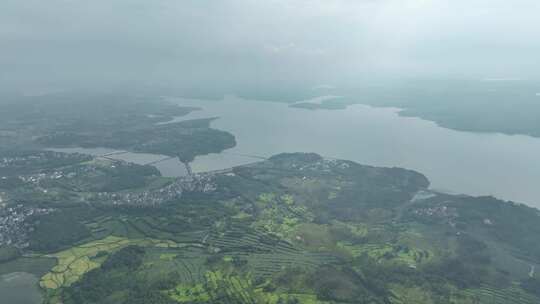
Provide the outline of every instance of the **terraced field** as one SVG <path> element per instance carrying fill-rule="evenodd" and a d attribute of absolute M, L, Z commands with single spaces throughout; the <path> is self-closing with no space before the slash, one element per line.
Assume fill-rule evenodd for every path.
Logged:
<path fill-rule="evenodd" d="M 218 248 L 220 252 L 241 251 L 245 253 L 260 252 L 270 252 L 280 248 L 284 250 L 287 248 L 292 248 L 292 245 L 287 242 L 269 234 L 261 229 L 253 229 L 244 225 L 234 225 L 234 224 L 224 232 L 213 231 L 204 239 L 205 243 L 213 247 Z"/>
<path fill-rule="evenodd" d="M 392 291 L 393 296 L 389 298 L 391 302 L 393 304 L 435 304 L 430 293 L 417 287 L 413 287 L 393 286 Z M 455 302 L 461 304 L 474 304 L 474 302 Z"/>
<path fill-rule="evenodd" d="M 536 304 L 540 303 L 540 298 L 534 296 L 525 292 L 516 286 L 511 287 L 502 289 L 485 285 L 481 287 L 483 288 L 472 290 L 467 290 L 466 293 L 467 294 L 477 298 L 480 304 Z"/>
<path fill-rule="evenodd" d="M 260 229 L 252 229 L 240 226 L 236 226 L 223 233 L 211 233 L 206 240 L 206 244 L 221 252 L 246 260 L 249 267 L 255 277 L 269 277 L 278 272 L 289 267 L 299 267 L 314 268 L 323 264 L 334 263 L 340 260 L 331 254 L 308 252 L 300 249 L 288 242 L 273 236 Z"/>
<path fill-rule="evenodd" d="M 298 225 L 301 223 L 313 221 L 314 215 L 304 206 L 297 203 L 291 195 L 278 195 L 274 193 L 263 193 L 259 195 L 256 203 L 258 210 L 259 208 L 258 220 L 252 224 L 253 226 L 266 231 L 280 237 L 281 238 L 290 239 Z"/>
<path fill-rule="evenodd" d="M 233 169 L 212 181 L 216 192 L 185 191 L 182 199 L 151 208 L 98 204 L 66 209 L 56 216 L 72 217 L 70 224 L 78 224 L 80 232 L 67 245 L 61 232 L 68 226 L 56 219 L 47 226 L 47 217 L 42 218 L 39 226 L 44 232 L 36 240 L 53 249 L 36 249 L 32 253 L 35 258 L 44 257 L 56 259 L 54 267 L 42 270 L 40 283 L 49 304 L 144 303 L 296 304 L 349 303 L 396 304 L 540 304 L 535 288 L 540 280 L 531 265 L 537 265 L 533 250 L 518 272 L 507 271 L 519 263 L 508 263 L 500 248 L 516 250 L 508 253 L 518 253 L 528 246 L 524 241 L 535 241 L 534 234 L 526 230 L 539 220 L 537 216 L 517 205 L 493 211 L 492 204 L 498 203 L 486 198 L 468 198 L 443 194 L 410 203 L 413 196 L 427 185 L 422 177 L 413 172 L 326 161 L 313 155 L 285 155 L 259 164 Z M 514 229 L 528 235 L 514 244 L 502 227 Z M 483 285 L 496 283 L 498 287 Z"/>
<path fill-rule="evenodd" d="M 146 248 L 145 260 L 144 265 L 140 270 L 140 275 L 144 276 L 147 281 L 154 282 L 159 282 L 168 277 L 173 276 L 175 281 L 182 284 L 191 285 L 198 284 L 204 282 L 204 274 L 208 271 L 207 260 L 209 255 L 206 249 L 191 246 L 180 248 L 168 248 L 158 247 Z"/>
<path fill-rule="evenodd" d="M 172 240 L 179 243 L 200 243 L 209 230 L 188 230 L 180 231 L 165 227 L 165 224 L 169 224 L 167 220 L 160 221 L 160 219 L 149 217 L 135 217 L 122 216 L 118 217 L 104 217 L 93 223 L 89 224 L 93 234 L 96 237 L 105 237 L 109 235 L 113 235 L 121 237 L 132 238 L 147 238 Z"/>
<path fill-rule="evenodd" d="M 69 286 L 81 278 L 87 272 L 100 266 L 111 252 L 113 252 L 129 245 L 152 246 L 163 248 L 181 248 L 187 246 L 184 244 L 180 244 L 170 241 L 166 241 L 151 239 L 130 239 L 112 236 L 110 236 L 104 239 L 77 246 L 70 249 L 46 256 L 58 259 L 57 265 L 52 268 L 51 271 L 43 276 L 40 281 L 40 287 L 47 289 L 57 289 L 61 287 Z"/>
<path fill-rule="evenodd" d="M 321 265 L 335 263 L 339 261 L 336 257 L 329 254 L 319 253 L 315 253 L 300 251 L 285 251 L 277 252 L 279 251 L 266 254 L 255 254 L 251 255 L 247 258 L 248 264 L 252 270 L 253 277 L 259 277 L 268 278 L 281 271 L 287 268 L 293 268 L 297 267 L 309 269 L 314 269 Z"/>
<path fill-rule="evenodd" d="M 284 293 L 279 291 L 267 292 L 262 288 L 257 288 L 250 279 L 243 278 L 237 275 L 224 274 L 220 271 L 209 271 L 205 273 L 204 283 L 188 285 L 184 284 L 179 285 L 174 289 L 168 292 L 169 296 L 180 303 L 207 302 L 229 304 L 253 304 L 262 303 L 267 304 L 290 303 L 323 304 L 327 302 L 317 300 L 317 296 L 310 294 L 298 294 Z"/>
<path fill-rule="evenodd" d="M 461 291 L 454 289 L 451 303 L 456 304 L 535 304 L 540 303 L 540 299 L 524 292 L 517 286 L 502 289 L 488 286 L 484 286 L 478 289 Z M 390 299 L 392 304 L 408 304 L 412 303 L 417 304 L 429 304 L 436 303 L 432 294 L 418 287 L 393 286 L 392 291 L 393 295 Z"/>
<path fill-rule="evenodd" d="M 205 264 L 207 256 L 203 251 L 194 249 L 187 250 L 183 250 L 173 261 L 178 270 L 181 275 L 181 281 L 184 283 L 199 283 L 203 281 L 205 272 L 206 272 L 207 268 Z"/>
<path fill-rule="evenodd" d="M 378 261 L 396 261 L 404 263 L 411 266 L 416 266 L 429 260 L 432 255 L 429 251 L 406 247 L 387 244 L 369 244 L 355 245 L 348 243 L 340 243 L 339 246 L 352 254 L 352 256 L 357 257 L 366 254 L 370 257 Z"/>

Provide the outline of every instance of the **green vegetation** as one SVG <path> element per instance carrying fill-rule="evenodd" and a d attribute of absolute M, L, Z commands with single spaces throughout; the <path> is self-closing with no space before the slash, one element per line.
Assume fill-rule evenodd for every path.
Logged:
<path fill-rule="evenodd" d="M 92 147 L 105 147 L 130 151 L 160 154 L 171 156 L 178 156 L 182 162 L 190 162 L 198 155 L 202 155 L 220 152 L 225 149 L 234 147 L 235 143 L 235 139 L 229 133 L 208 128 L 212 119 L 201 119 L 175 123 L 156 125 L 152 125 L 144 129 L 137 128 L 132 130 L 119 130 L 111 131 L 107 134 L 97 133 L 92 135 L 80 134 L 73 132 L 56 132 L 42 137 L 38 140 L 40 144 L 53 147 L 78 146 L 91 148 Z"/>
<path fill-rule="evenodd" d="M 30 249 L 38 251 L 49 252 L 54 251 L 77 242 L 90 236 L 90 231 L 73 216 L 73 212 L 55 212 L 50 214 L 40 217 L 35 226 L 36 228 L 29 234 L 30 242 Z"/>
<path fill-rule="evenodd" d="M 345 109 L 349 104 L 346 99 L 342 97 L 338 97 L 336 98 L 328 99 L 323 101 L 319 103 L 303 102 L 294 103 L 290 105 L 290 107 L 297 108 L 299 108 L 311 110 L 323 109 L 328 110 L 334 110 Z"/>
<path fill-rule="evenodd" d="M 104 94 L 100 96 L 84 95 L 73 95 L 66 93 L 62 94 L 27 98 L 21 97 L 16 100 L 7 101 L 3 106 L 0 115 L 0 130 L 14 133 L 9 146 L 18 149 L 42 147 L 101 147 L 176 156 L 185 162 L 193 161 L 194 156 L 220 152 L 235 145 L 235 137 L 228 133 L 210 128 L 211 119 L 203 119 L 162 124 L 178 116 L 182 116 L 198 109 L 178 106 L 160 101 L 149 101 L 111 94 Z"/>
<path fill-rule="evenodd" d="M 47 169 L 61 177 L 34 181 L 21 177 L 26 181 L 5 191 L 7 198 L 15 197 L 22 208 L 38 208 L 17 231 L 29 231 L 16 236 L 28 238 L 29 246 L 21 250 L 25 256 L 0 264 L 0 269 L 30 269 L 41 277 L 40 285 L 49 304 L 121 303 L 243 303 L 288 304 L 299 303 L 442 304 L 539 303 L 540 297 L 535 270 L 540 261 L 535 244 L 531 244 L 540 230 L 537 210 L 485 197 L 476 198 L 435 193 L 418 197 L 416 193 L 428 191 L 429 181 L 421 174 L 404 169 L 369 167 L 346 161 L 326 160 L 315 154 L 281 154 L 262 162 L 234 168 L 228 172 L 193 177 L 193 183 L 206 183 L 206 187 L 185 188 L 181 196 L 156 204 L 119 204 L 117 198 L 123 195 L 159 192 L 178 180 L 162 178 L 148 167 L 90 159 Z M 38 167 L 24 169 L 31 175 L 44 171 Z M 110 182 L 114 188 L 107 192 L 100 192 Z M 2 248 L 9 257 L 12 249 Z M 37 191 L 38 186 L 51 192 Z"/>
<path fill-rule="evenodd" d="M 159 171 L 155 167 L 149 166 L 144 166 L 116 161 L 96 161 L 90 164 L 86 163 L 72 168 L 73 172 L 79 176 L 72 178 L 68 177 L 54 181 L 60 187 L 68 187 L 76 191 L 93 192 L 116 192 L 131 189 L 141 188 L 147 185 L 161 175 Z M 85 173 L 90 168 L 93 170 L 91 174 Z"/>
<path fill-rule="evenodd" d="M 1 181 L 0 188 L 11 189 L 22 185 L 23 181 L 18 177 L 22 175 L 50 172 L 62 167 L 79 164 L 83 162 L 91 160 L 91 156 L 76 153 L 72 154 L 60 153 L 49 151 L 24 150 L 20 151 L 11 151 L 2 153 L 2 157 L 5 157 L 7 161 L 2 164 L 2 177 L 10 177 Z"/>
<path fill-rule="evenodd" d="M 171 248 L 179 247 L 175 242 L 149 239 L 129 239 L 111 236 L 104 239 L 95 241 L 81 245 L 54 254 L 46 255 L 55 258 L 59 261 L 51 271 L 41 278 L 40 284 L 43 288 L 52 289 L 57 289 L 61 287 L 67 287 L 76 282 L 86 273 L 101 266 L 106 270 L 114 268 L 130 267 L 141 264 L 143 260 L 138 260 L 139 251 L 135 250 L 136 246 Z M 123 255 L 111 254 L 122 248 Z M 106 259 L 110 255 L 111 257 Z"/>
<path fill-rule="evenodd" d="M 110 252 L 114 250 L 130 244 L 129 240 L 113 237 L 109 237 L 105 239 L 86 244 L 48 256 L 58 259 L 58 263 L 51 271 L 41 278 L 40 284 L 43 288 L 52 289 L 56 289 L 64 286 L 68 286 L 80 279 L 82 275 L 99 266 Z"/>
<path fill-rule="evenodd" d="M 516 303 L 523 304 L 529 304 L 538 303 L 538 298 L 526 293 L 521 289 L 515 286 L 511 286 L 507 288 L 502 289 L 491 286 L 482 286 L 481 288 L 472 290 L 467 290 L 466 293 L 471 294 L 477 301 L 481 303 L 506 304 L 512 304 Z"/>
<path fill-rule="evenodd" d="M 20 251 L 16 248 L 12 246 L 4 245 L 0 247 L 0 264 L 8 262 L 17 259 L 20 255 Z"/>

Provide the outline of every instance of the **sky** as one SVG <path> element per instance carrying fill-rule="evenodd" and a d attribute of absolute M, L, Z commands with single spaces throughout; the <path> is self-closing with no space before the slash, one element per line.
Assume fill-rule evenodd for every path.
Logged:
<path fill-rule="evenodd" d="M 350 85 L 372 78 L 399 77 L 453 77 L 501 79 L 540 79 L 540 1 L 535 0 L 230 0 L 3 0 L 0 6 L 0 88 L 94 87 L 108 85 L 157 85 L 186 87 L 218 85 L 236 87 L 255 85 L 295 85 L 332 86 L 346 83 Z"/>

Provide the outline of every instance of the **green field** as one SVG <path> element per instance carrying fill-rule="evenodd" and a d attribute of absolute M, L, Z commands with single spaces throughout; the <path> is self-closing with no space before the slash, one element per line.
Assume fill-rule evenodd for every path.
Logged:
<path fill-rule="evenodd" d="M 122 248 L 130 245 L 147 246 L 153 246 L 163 248 L 180 248 L 183 246 L 171 241 L 167 241 L 148 239 L 130 239 L 111 236 L 101 240 L 95 241 L 53 254 L 47 255 L 48 257 L 57 259 L 57 265 L 52 268 L 51 271 L 43 276 L 40 281 L 40 286 L 46 289 L 57 289 L 61 287 L 67 287 L 77 281 L 86 273 L 100 266 L 105 260 L 109 254 Z"/>
<path fill-rule="evenodd" d="M 24 257 L 0 265 L 0 271 L 27 271 L 38 275 L 48 304 L 219 303 L 314 304 L 318 303 L 421 304 L 526 304 L 539 303 L 535 293 L 540 281 L 529 277 L 532 267 L 540 264 L 539 248 L 534 241 L 540 228 L 537 215 L 524 206 L 502 202 L 487 197 L 475 198 L 435 193 L 423 199 L 412 200 L 418 191 L 427 191 L 428 181 L 418 173 L 402 169 L 369 167 L 345 161 L 326 160 L 314 154 L 284 154 L 262 162 L 235 168 L 230 172 L 193 181 L 212 184 L 211 191 L 186 191 L 181 198 L 154 206 L 113 204 L 109 201 L 94 201 L 83 204 L 73 200 L 67 203 L 32 201 L 36 206 L 54 206 L 54 212 L 36 217 L 30 239 L 31 250 L 23 251 Z M 125 189 L 121 193 L 143 193 L 150 187 L 159 187 L 169 182 L 158 177 L 152 182 L 134 190 Z M 75 181 L 64 188 L 54 185 L 54 193 L 73 194 L 72 185 L 86 185 Z M 93 192 L 85 192 L 81 197 L 99 197 Z M 483 219 L 487 217 L 493 220 L 489 226 Z"/>

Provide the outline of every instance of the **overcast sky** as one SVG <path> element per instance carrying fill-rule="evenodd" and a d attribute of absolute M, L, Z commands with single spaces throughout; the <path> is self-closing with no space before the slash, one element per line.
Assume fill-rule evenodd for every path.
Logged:
<path fill-rule="evenodd" d="M 540 78 L 540 0 L 534 0 L 90 0 L 2 0 L 0 6 L 0 81 L 2 86 L 28 87 L 49 86 L 61 87 L 110 84 L 206 85 L 216 83 L 247 86 L 253 83 L 290 83 L 327 84 L 352 83 L 371 77 L 435 76 L 493 78 Z"/>

